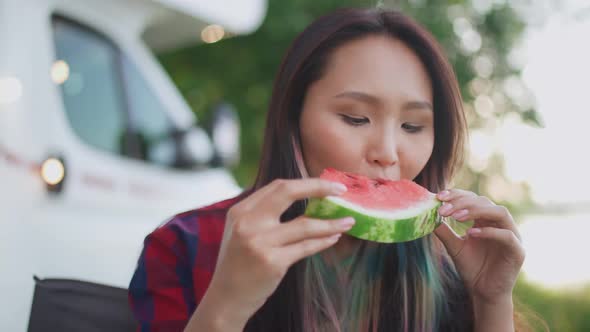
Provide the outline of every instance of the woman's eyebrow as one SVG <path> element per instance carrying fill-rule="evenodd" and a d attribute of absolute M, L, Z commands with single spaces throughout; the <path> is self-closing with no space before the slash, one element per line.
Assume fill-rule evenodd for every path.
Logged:
<path fill-rule="evenodd" d="M 405 103 L 403 107 L 401 108 L 404 110 L 428 110 L 433 111 L 433 107 L 430 102 L 424 101 L 412 101 Z"/>
<path fill-rule="evenodd" d="M 349 98 L 353 99 L 370 104 L 375 105 L 381 105 L 382 101 L 377 97 L 373 95 L 364 92 L 356 91 L 345 91 L 334 96 L 334 98 Z M 432 111 L 433 107 L 431 103 L 427 101 L 410 101 L 403 104 L 402 110 L 419 110 L 423 109 Z"/>
<path fill-rule="evenodd" d="M 368 94 L 363 92 L 355 91 L 345 91 L 343 92 L 338 94 L 333 97 L 336 98 L 349 98 L 353 99 L 370 104 L 376 105 L 380 105 L 381 103 L 380 99 L 373 95 Z"/>

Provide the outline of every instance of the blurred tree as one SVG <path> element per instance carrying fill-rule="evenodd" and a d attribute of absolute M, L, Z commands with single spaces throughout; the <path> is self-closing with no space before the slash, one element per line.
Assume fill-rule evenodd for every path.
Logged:
<path fill-rule="evenodd" d="M 392 0 L 379 2 L 362 0 L 295 0 L 287 1 L 269 0 L 268 14 L 261 28 L 252 35 L 225 39 L 214 44 L 200 45 L 161 55 L 161 60 L 200 119 L 206 118 L 209 107 L 221 99 L 231 101 L 239 111 L 242 128 L 242 162 L 233 171 L 240 184 L 246 186 L 253 182 L 260 154 L 265 118 L 273 80 L 283 54 L 294 37 L 316 17 L 342 6 L 380 6 L 399 9 L 413 17 L 431 31 L 443 46 L 456 71 L 461 87 L 472 135 L 480 137 L 493 133 L 504 118 L 515 115 L 527 123 L 540 126 L 540 121 L 532 106 L 531 100 L 520 80 L 519 67 L 513 64 L 511 51 L 524 29 L 524 23 L 507 1 L 427 0 Z M 476 148 L 478 153 L 470 153 L 466 164 L 456 182 L 457 186 L 487 195 L 499 203 L 506 204 L 514 210 L 527 205 L 529 196 L 525 184 L 510 183 L 504 175 L 501 152 Z"/>

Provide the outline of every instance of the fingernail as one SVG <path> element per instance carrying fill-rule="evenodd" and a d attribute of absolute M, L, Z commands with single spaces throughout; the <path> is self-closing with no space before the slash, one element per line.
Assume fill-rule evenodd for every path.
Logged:
<path fill-rule="evenodd" d="M 482 232 L 481 229 L 477 228 L 471 228 L 466 232 L 470 235 L 476 235 L 481 233 Z"/>
<path fill-rule="evenodd" d="M 439 208 L 439 213 L 444 214 L 448 213 L 453 207 L 453 205 L 449 203 L 444 203 L 440 209 Z"/>
<path fill-rule="evenodd" d="M 332 242 L 336 242 L 341 236 L 341 234 L 337 234 L 330 236 L 328 239 L 328 241 Z"/>
<path fill-rule="evenodd" d="M 340 194 L 341 194 L 347 191 L 347 187 L 344 184 L 335 182 L 332 185 L 335 193 Z"/>
<path fill-rule="evenodd" d="M 462 210 L 455 212 L 452 216 L 453 218 L 458 219 L 459 219 L 466 216 L 468 213 L 469 212 L 465 209 L 462 209 Z"/>
<path fill-rule="evenodd" d="M 448 190 L 445 190 L 441 191 L 438 195 L 439 198 L 445 198 L 449 195 L 449 191 Z"/>
<path fill-rule="evenodd" d="M 347 218 L 342 219 L 338 221 L 338 225 L 341 226 L 345 227 L 349 227 L 355 224 L 355 219 L 351 217 L 347 217 Z"/>

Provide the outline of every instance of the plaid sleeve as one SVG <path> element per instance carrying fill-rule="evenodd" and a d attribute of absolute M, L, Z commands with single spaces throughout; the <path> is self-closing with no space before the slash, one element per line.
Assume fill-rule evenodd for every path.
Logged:
<path fill-rule="evenodd" d="M 136 269 L 129 286 L 129 303 L 132 311 L 139 325 L 138 332 L 163 332 L 182 331 L 196 307 L 193 290 L 190 257 L 187 248 L 195 248 L 198 236 L 193 232 L 187 232 L 186 227 L 181 224 L 182 220 L 176 217 L 147 236 Z"/>

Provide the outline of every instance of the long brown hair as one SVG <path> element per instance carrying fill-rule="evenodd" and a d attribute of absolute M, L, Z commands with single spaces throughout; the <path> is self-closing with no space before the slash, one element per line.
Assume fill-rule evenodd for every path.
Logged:
<path fill-rule="evenodd" d="M 458 83 L 453 70 L 442 49 L 432 35 L 412 19 L 396 11 L 377 8 L 348 8 L 335 11 L 316 20 L 297 36 L 286 53 L 274 82 L 273 91 L 269 106 L 261 160 L 258 174 L 252 189 L 256 190 L 276 179 L 296 179 L 302 177 L 302 171 L 298 165 L 296 155 L 300 146 L 299 121 L 307 88 L 322 77 L 331 54 L 335 49 L 350 41 L 373 35 L 387 36 L 403 42 L 414 51 L 425 67 L 431 79 L 433 95 L 435 143 L 431 157 L 424 168 L 414 180 L 434 193 L 444 189 L 462 163 L 467 127 Z M 380 286 L 380 311 L 376 313 L 378 324 L 371 324 L 372 328 L 380 331 L 403 330 L 417 330 L 425 326 L 408 318 L 425 318 L 411 314 L 413 309 L 424 311 L 416 297 L 428 291 L 426 283 L 435 281 L 439 286 L 441 294 L 423 298 L 433 299 L 429 305 L 436 310 L 437 321 L 429 329 L 451 331 L 467 331 L 473 328 L 473 317 L 469 297 L 453 265 L 433 235 L 404 244 L 377 244 L 383 259 L 383 274 Z M 264 305 L 251 318 L 246 326 L 246 331 L 303 331 L 303 306 L 305 301 L 302 297 L 304 275 L 309 266 L 305 258 L 291 267 L 277 289 Z M 289 220 L 303 213 L 305 201 L 295 202 L 283 215 L 282 221 Z M 422 287 L 417 287 L 415 283 L 399 283 L 399 270 L 407 278 L 424 278 Z M 422 264 L 407 264 L 414 258 Z M 405 313 L 397 313 L 397 308 L 403 309 Z"/>

